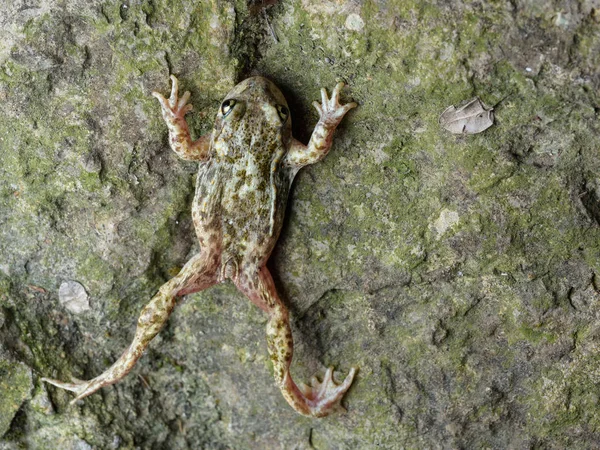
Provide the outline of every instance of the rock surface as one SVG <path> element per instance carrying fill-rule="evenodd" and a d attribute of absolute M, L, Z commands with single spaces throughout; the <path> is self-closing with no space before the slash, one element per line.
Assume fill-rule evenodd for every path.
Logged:
<path fill-rule="evenodd" d="M 17 412 L 25 400 L 31 397 L 30 394 L 32 387 L 32 377 L 31 370 L 22 363 L 11 363 L 5 356 L 0 361 L 0 391 L 2 394 L 2 398 L 0 402 L 0 434 L 4 435 L 9 428 L 11 423 Z"/>
<path fill-rule="evenodd" d="M 440 1 L 396 0 L 363 2 L 291 0 L 274 1 L 18 0 L 0 6 L 0 390 L 0 449 L 150 449 L 593 448 L 600 440 L 600 4 L 593 0 Z M 303 170 L 295 181 L 286 224 L 270 266 L 292 314 L 296 344 L 293 372 L 300 381 L 334 364 L 342 377 L 353 364 L 361 369 L 346 399 L 347 413 L 317 421 L 299 416 L 288 407 L 272 380 L 265 342 L 265 316 L 228 284 L 186 298 L 127 379 L 69 407 L 70 393 L 41 385 L 40 376 L 89 378 L 102 372 L 129 344 L 139 311 L 152 294 L 197 251 L 189 213 L 196 165 L 181 161 L 168 149 L 165 126 L 151 91 L 169 92 L 169 73 L 177 74 L 196 109 L 188 118 L 195 136 L 209 131 L 222 96 L 239 80 L 257 73 L 276 81 L 290 101 L 296 137 L 306 142 L 317 117 L 311 105 L 322 88 L 346 80 L 345 98 L 359 103 L 339 127 L 331 154 L 321 163 Z M 495 126 L 473 136 L 453 136 L 437 124 L 442 110 L 474 97 L 495 108 Z M 89 311 L 75 315 L 58 301 L 62 280 L 79 280 L 93 301 Z"/>

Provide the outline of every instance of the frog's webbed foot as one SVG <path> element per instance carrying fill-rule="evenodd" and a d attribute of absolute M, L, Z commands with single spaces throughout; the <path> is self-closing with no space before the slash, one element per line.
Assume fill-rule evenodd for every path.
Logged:
<path fill-rule="evenodd" d="M 312 377 L 310 385 L 300 383 L 298 387 L 306 399 L 311 409 L 313 416 L 318 417 L 324 416 L 337 409 L 345 410 L 340 403 L 342 398 L 352 383 L 357 369 L 353 367 L 347 376 L 341 384 L 336 384 L 333 378 L 333 367 L 329 367 L 326 371 L 322 382 L 319 381 L 316 376 Z"/>
<path fill-rule="evenodd" d="M 152 95 L 159 100 L 162 108 L 162 112 L 164 119 L 168 122 L 173 119 L 180 119 L 184 117 L 186 113 L 192 110 L 193 106 L 187 103 L 191 95 L 189 91 L 186 91 L 179 99 L 178 92 L 178 79 L 172 74 L 170 78 L 172 82 L 172 91 L 168 100 L 164 96 L 157 92 L 152 92 Z"/>
<path fill-rule="evenodd" d="M 320 121 L 329 127 L 335 127 L 339 124 L 346 113 L 351 109 L 357 107 L 357 103 L 353 102 L 343 105 L 339 104 L 339 94 L 344 86 L 344 82 L 340 82 L 335 87 L 329 100 L 325 87 L 321 89 L 321 98 L 322 96 L 321 104 L 315 101 L 313 105 L 317 110 L 320 116 Z"/>

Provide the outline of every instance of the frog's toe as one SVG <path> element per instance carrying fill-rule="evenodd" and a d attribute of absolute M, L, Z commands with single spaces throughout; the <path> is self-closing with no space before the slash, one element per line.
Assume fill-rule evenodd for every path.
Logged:
<path fill-rule="evenodd" d="M 42 378 L 42 380 L 57 387 L 70 391 L 76 394 L 76 396 L 69 404 L 74 404 L 79 400 L 92 394 L 108 383 L 102 383 L 102 379 L 99 377 L 88 381 L 71 378 L 71 382 L 60 382 L 62 381 L 46 378 Z"/>
<path fill-rule="evenodd" d="M 344 395 L 351 385 L 357 369 L 353 367 L 342 383 L 336 384 L 333 378 L 333 367 L 329 367 L 326 372 L 321 383 L 316 377 L 311 378 L 311 385 L 300 384 L 298 387 L 305 397 L 312 413 L 310 414 L 316 417 L 322 417 L 327 415 L 336 410 L 345 410 L 340 404 Z"/>
<path fill-rule="evenodd" d="M 343 82 L 338 82 L 334 88 L 332 92 L 332 96 L 331 97 L 332 103 L 338 103 L 339 101 L 339 97 L 340 93 L 345 85 L 345 83 Z"/>
<path fill-rule="evenodd" d="M 319 114 L 320 117 L 323 116 L 324 112 L 323 108 L 321 104 L 318 103 L 320 102 L 314 101 L 312 104 Z"/>
<path fill-rule="evenodd" d="M 154 91 L 150 94 L 158 100 L 163 108 L 164 109 L 169 109 L 169 107 L 168 100 L 161 94 L 158 92 Z"/>
<path fill-rule="evenodd" d="M 177 104 L 177 109 L 179 110 L 183 109 L 186 105 L 191 95 L 190 91 L 185 91 L 183 95 L 178 99 Z M 192 105 L 188 105 L 186 106 L 190 106 Z"/>
<path fill-rule="evenodd" d="M 62 382 L 58 380 L 51 379 L 43 377 L 41 380 L 57 387 L 77 393 L 81 392 L 82 388 L 89 383 L 87 381 L 79 380 L 75 378 L 72 378 L 70 383 L 66 382 Z"/>
<path fill-rule="evenodd" d="M 170 78 L 172 83 L 172 87 L 169 99 L 170 106 L 173 107 L 175 106 L 177 102 L 178 92 L 178 79 L 173 75 L 171 75 Z"/>

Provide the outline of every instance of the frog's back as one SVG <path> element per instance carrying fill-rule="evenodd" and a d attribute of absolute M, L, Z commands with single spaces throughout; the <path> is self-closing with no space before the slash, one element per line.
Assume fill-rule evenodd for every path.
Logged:
<path fill-rule="evenodd" d="M 263 264 L 273 249 L 282 225 L 289 188 L 293 174 L 280 164 L 289 146 L 291 131 L 285 100 L 277 88 L 265 78 L 255 77 L 238 84 L 227 96 L 216 119 L 209 161 L 200 166 L 193 209 L 194 224 L 201 244 L 220 245 L 222 265 Z"/>

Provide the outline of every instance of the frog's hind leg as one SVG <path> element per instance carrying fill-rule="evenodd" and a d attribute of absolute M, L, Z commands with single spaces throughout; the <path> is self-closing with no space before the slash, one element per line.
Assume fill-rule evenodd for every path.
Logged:
<path fill-rule="evenodd" d="M 328 368 L 322 382 L 313 377 L 311 387 L 303 384 L 299 386 L 293 381 L 290 372 L 290 366 L 293 354 L 293 342 L 287 309 L 278 297 L 273 280 L 267 268 L 263 267 L 256 275 L 247 274 L 240 276 L 236 283 L 237 287 L 254 303 L 269 314 L 269 320 L 267 326 L 267 339 L 269 355 L 274 367 L 274 377 L 288 403 L 298 412 L 306 416 L 323 417 L 340 408 L 340 401 L 350 386 L 352 382 L 357 369 L 353 367 L 343 382 L 338 385 L 333 380 L 333 367 Z"/>
<path fill-rule="evenodd" d="M 66 383 L 51 379 L 42 378 L 42 380 L 60 388 L 74 392 L 78 395 L 71 403 L 90 395 L 103 387 L 116 383 L 129 373 L 151 341 L 164 326 L 174 307 L 178 297 L 200 291 L 209 287 L 217 282 L 216 271 L 216 260 L 205 253 L 200 253 L 192 258 L 181 270 L 179 274 L 161 286 L 158 292 L 143 309 L 139 317 L 136 332 L 133 340 L 129 347 L 111 367 L 94 379 L 87 381 L 72 379 L 72 383 Z"/>

